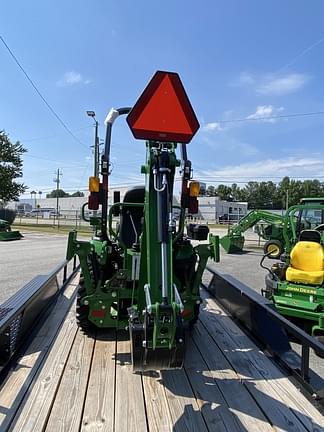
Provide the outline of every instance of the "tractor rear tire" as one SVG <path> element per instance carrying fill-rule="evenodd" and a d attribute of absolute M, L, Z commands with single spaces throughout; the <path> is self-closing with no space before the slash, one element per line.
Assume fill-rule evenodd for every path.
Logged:
<path fill-rule="evenodd" d="M 90 322 L 88 318 L 89 314 L 89 306 L 87 305 L 82 304 L 82 300 L 86 295 L 86 290 L 84 284 L 84 280 L 83 276 L 80 276 L 80 277 L 77 294 L 76 311 L 76 319 L 78 326 L 82 329 L 84 333 L 89 333 L 93 330 L 95 326 Z"/>
<path fill-rule="evenodd" d="M 268 240 L 264 245 L 264 249 L 263 247 L 264 253 L 265 254 L 269 254 L 268 257 L 268 258 L 275 259 L 279 259 L 281 255 L 283 252 L 283 248 L 282 243 L 278 240 L 273 240 Z M 272 252 L 271 253 L 271 254 L 268 253 Z"/>

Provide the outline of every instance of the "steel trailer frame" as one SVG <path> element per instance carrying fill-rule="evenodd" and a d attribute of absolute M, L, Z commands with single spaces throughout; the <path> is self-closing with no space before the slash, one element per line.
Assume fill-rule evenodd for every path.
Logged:
<path fill-rule="evenodd" d="M 72 260 L 65 260 L 56 267 L 52 272 L 47 275 L 39 275 L 26 284 L 15 294 L 2 304 L 0 306 L 0 372 L 7 366 L 11 359 L 22 345 L 27 342 L 30 335 L 44 315 L 54 303 L 60 293 L 64 290 L 66 286 L 79 269 L 75 256 Z M 62 282 L 58 279 L 58 275 L 62 272 Z"/>

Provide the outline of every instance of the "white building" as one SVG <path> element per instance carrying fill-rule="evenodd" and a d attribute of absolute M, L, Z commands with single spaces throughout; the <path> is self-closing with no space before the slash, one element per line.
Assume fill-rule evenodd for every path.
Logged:
<path fill-rule="evenodd" d="M 201 217 L 205 220 L 215 222 L 217 223 L 221 221 L 236 221 L 240 219 L 247 214 L 248 210 L 248 202 L 231 202 L 222 200 L 218 197 L 212 196 L 202 196 L 198 198 L 199 202 L 199 209 Z"/>
<path fill-rule="evenodd" d="M 25 199 L 21 199 L 17 202 L 13 202 L 8 203 L 7 208 L 17 210 L 21 207 L 22 204 L 27 204 L 31 205 L 33 210 L 37 208 L 41 209 L 44 208 L 56 209 L 57 203 L 57 198 L 27 198 Z M 89 192 L 85 191 L 84 193 L 85 197 L 65 197 L 59 198 L 59 212 L 72 211 L 80 211 L 83 204 L 87 202 L 88 198 Z M 116 188 L 110 187 L 108 195 L 108 204 L 109 206 L 113 204 L 113 197 L 114 191 L 120 191 L 121 202 L 128 188 L 127 187 L 119 188 L 121 187 Z"/>

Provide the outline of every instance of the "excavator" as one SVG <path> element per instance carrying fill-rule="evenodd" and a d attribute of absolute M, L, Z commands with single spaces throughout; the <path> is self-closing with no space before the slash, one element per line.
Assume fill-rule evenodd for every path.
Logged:
<path fill-rule="evenodd" d="M 186 328 L 192 326 L 198 318 L 200 303 L 199 286 L 208 258 L 219 261 L 219 238 L 210 234 L 207 226 L 191 224 L 185 227 L 186 213 L 197 214 L 200 183 L 192 179 L 192 165 L 187 156 L 187 145 L 198 130 L 199 124 L 177 73 L 158 71 L 154 76 L 134 106 L 129 108 L 112 109 L 105 120 L 106 128 L 105 146 L 101 161 L 101 175 L 90 177 L 88 202 L 83 207 L 83 213 L 93 212 L 88 220 L 96 232 L 90 241 L 78 240 L 76 230 L 69 233 L 67 260 L 75 255 L 79 257 L 81 272 L 76 309 L 78 325 L 85 331 L 93 329 L 128 329 L 134 371 L 162 370 L 182 367 L 184 361 Z M 140 169 L 145 178 L 145 185 L 129 189 L 122 200 L 115 202 L 108 210 L 108 180 L 110 173 L 110 152 L 112 128 L 116 120 L 124 114 L 135 138 L 146 140 L 146 161 Z M 181 173 L 181 193 L 180 206 L 174 206 L 173 197 L 175 190 L 175 173 L 180 167 Z M 178 222 L 174 216 L 176 212 L 180 215 Z"/>

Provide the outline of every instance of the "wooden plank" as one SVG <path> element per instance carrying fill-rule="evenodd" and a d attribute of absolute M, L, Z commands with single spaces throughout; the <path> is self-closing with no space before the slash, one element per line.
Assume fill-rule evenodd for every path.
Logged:
<path fill-rule="evenodd" d="M 89 372 L 91 364 L 95 339 L 84 334 L 79 330 L 73 344 L 64 372 L 59 388 L 57 392 L 47 425 L 45 430 L 51 432 L 68 432 L 79 431 L 81 423 L 81 419 L 85 396 L 87 388 Z"/>
<path fill-rule="evenodd" d="M 78 279 L 78 275 L 60 296 L 50 314 L 30 344 L 25 352 L 17 361 L 13 368 L 7 376 L 0 390 L 0 430 L 6 431 L 13 420 L 19 407 L 23 400 L 39 369 L 42 365 L 49 351 L 63 320 L 72 304 L 75 296 L 76 286 Z"/>
<path fill-rule="evenodd" d="M 165 392 L 160 373 L 161 372 L 143 373 L 143 382 L 146 408 L 148 424 L 150 432 L 168 432 L 172 430 L 172 420 Z"/>
<path fill-rule="evenodd" d="M 278 394 L 280 394 L 282 401 L 286 404 L 305 426 L 307 429 L 312 430 L 318 426 L 324 427 L 324 418 L 322 415 L 306 397 L 302 395 L 300 391 L 288 377 L 265 355 L 258 348 L 238 326 L 229 318 L 224 310 L 205 292 L 209 299 L 206 299 L 208 303 L 208 307 L 213 308 L 217 313 L 222 315 L 222 320 L 220 320 L 220 324 L 225 327 L 228 333 L 236 342 L 240 349 L 244 349 L 248 343 L 251 348 L 246 354 L 247 358 L 255 365 L 262 376 L 268 380 Z"/>
<path fill-rule="evenodd" d="M 236 374 L 232 367 L 206 330 L 200 321 L 198 321 L 192 334 L 193 340 L 198 348 L 225 400 L 231 411 L 239 423 L 243 425 L 244 429 L 249 430 L 273 431 L 266 417 L 242 382 L 240 376 Z"/>
<path fill-rule="evenodd" d="M 58 387 L 64 370 L 64 366 L 66 362 L 77 331 L 77 327 L 74 310 L 69 313 L 69 314 L 62 327 L 48 356 L 44 365 L 35 377 L 33 386 L 20 408 L 16 416 L 16 420 L 10 430 L 14 432 L 37 432 L 43 431 Z"/>
<path fill-rule="evenodd" d="M 228 317 L 226 313 L 211 296 L 207 307 L 213 307 L 223 318 L 220 322 L 224 328 L 224 324 L 227 331 L 236 341 L 241 349 L 248 344 L 254 348 L 248 352 L 247 355 L 251 362 L 255 364 L 259 371 L 274 387 L 281 396 L 283 400 L 294 412 L 298 416 L 301 412 L 300 420 L 305 421 L 306 419 L 306 427 L 312 430 L 312 423 L 307 420 L 309 418 L 314 420 L 324 428 L 324 418 L 322 415 L 307 398 L 302 395 L 300 391 L 290 379 L 266 356 L 260 352 L 258 348 L 240 328 L 235 324 L 233 320 Z M 205 296 L 209 297 L 206 291 Z M 275 376 L 275 381 L 271 378 Z"/>
<path fill-rule="evenodd" d="M 113 331 L 98 332 L 96 339 L 95 348 L 88 387 L 83 415 L 81 431 L 87 432 L 91 431 L 95 432 L 99 430 L 102 432 L 109 432 L 114 430 L 114 411 L 115 389 L 115 366 L 116 344 L 116 333 L 114 329 Z"/>
<path fill-rule="evenodd" d="M 290 405 L 283 401 L 279 392 L 271 385 L 273 380 L 278 379 L 279 369 L 274 369 L 275 375 L 270 375 L 266 378 L 260 373 L 258 363 L 259 357 L 265 357 L 264 353 L 260 352 L 257 347 L 253 346 L 249 338 L 246 338 L 245 342 L 241 348 L 238 344 L 238 336 L 233 339 L 227 332 L 227 326 L 223 323 L 224 317 L 229 319 L 226 315 L 222 315 L 216 305 L 214 309 L 208 308 L 201 314 L 200 318 L 203 323 L 232 366 L 267 417 L 277 430 L 286 431 L 300 431 L 313 430 L 304 426 L 306 419 L 303 423 L 296 417 L 294 412 L 289 409 Z M 254 361 L 251 361 L 250 353 L 254 352 Z M 208 305 L 212 301 L 208 299 Z"/>
<path fill-rule="evenodd" d="M 254 400 L 244 386 L 240 383 L 239 378 L 232 369 L 216 345 L 200 323 L 196 323 L 199 329 L 195 329 L 192 334 L 192 338 L 187 339 L 187 352 L 185 364 L 185 369 L 190 382 L 195 394 L 197 401 L 208 427 L 212 430 L 231 432 L 246 430 L 251 431 L 261 431 L 268 432 L 273 431 L 273 429 Z"/>
<path fill-rule="evenodd" d="M 174 425 L 172 431 L 175 432 L 194 432 L 198 431 L 201 432 L 208 431 L 191 388 L 184 369 L 163 371 L 161 373 L 164 386 L 172 419 Z"/>
<path fill-rule="evenodd" d="M 116 353 L 116 387 L 115 410 L 115 432 L 142 432 L 147 431 L 147 426 L 142 383 L 142 379 L 141 375 L 132 373 L 130 349 L 130 343 L 127 335 L 120 335 L 119 333 L 118 337 Z"/>

